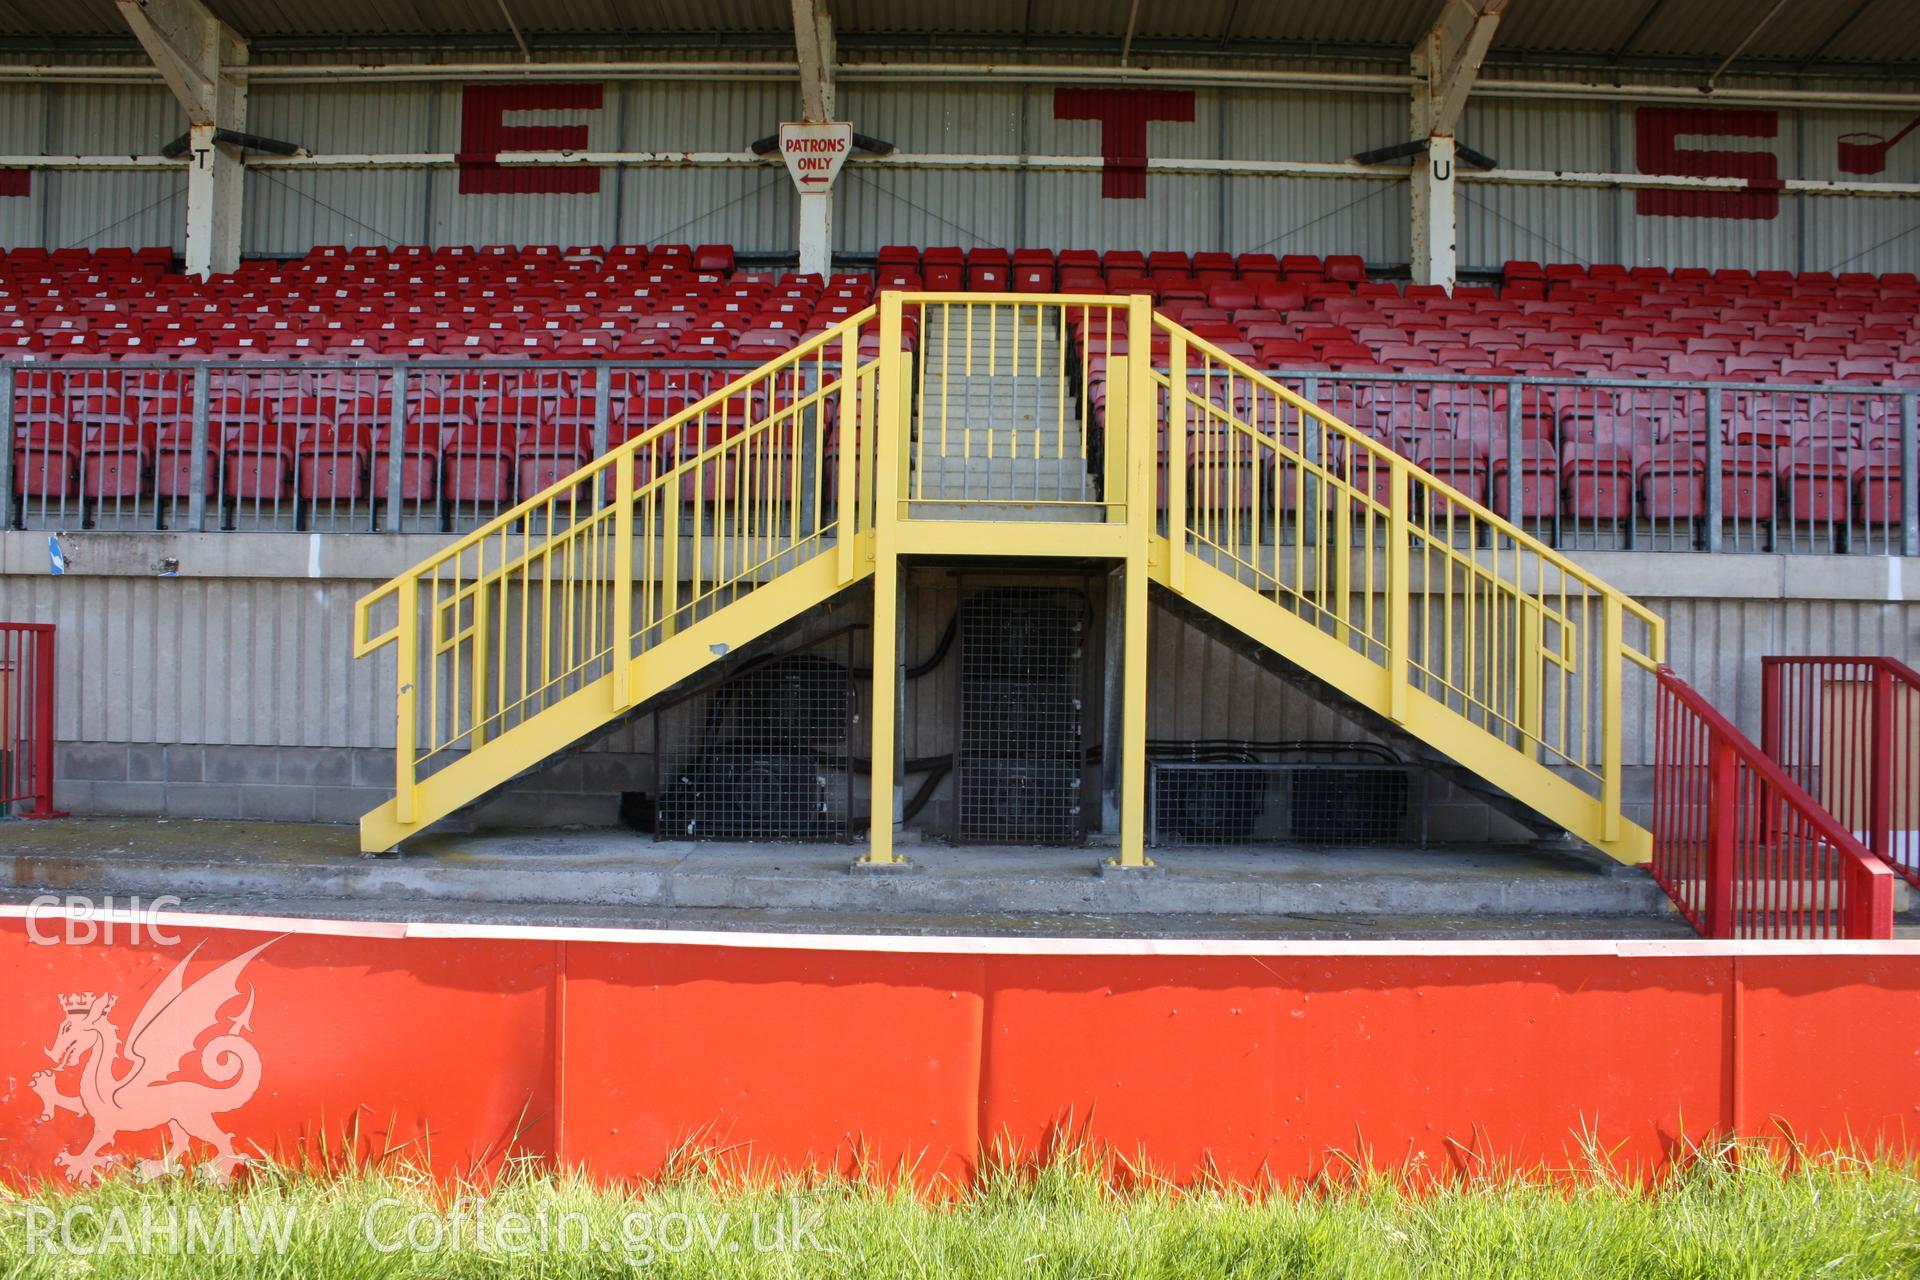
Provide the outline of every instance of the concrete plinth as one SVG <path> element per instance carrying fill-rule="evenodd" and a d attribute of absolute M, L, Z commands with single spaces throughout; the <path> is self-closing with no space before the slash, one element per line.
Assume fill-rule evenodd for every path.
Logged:
<path fill-rule="evenodd" d="M 850 846 L 696 843 L 605 831 L 462 834 L 422 837 L 395 858 L 363 859 L 351 827 L 313 824 L 74 819 L 63 823 L 0 824 L 0 869 L 13 901 L 44 892 L 179 898 L 188 909 L 361 918 L 646 923 L 670 927 L 936 932 L 1327 937 L 1588 937 L 1689 936 L 1653 880 L 1640 873 L 1611 874 L 1562 858 L 1518 848 L 1173 848 L 1156 850 L 1152 869 L 1106 866 L 1095 849 L 914 846 L 910 871 L 854 862 Z"/>

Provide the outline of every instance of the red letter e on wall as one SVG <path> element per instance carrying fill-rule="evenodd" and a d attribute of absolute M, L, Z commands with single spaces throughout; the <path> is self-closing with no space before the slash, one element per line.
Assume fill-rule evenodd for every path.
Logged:
<path fill-rule="evenodd" d="M 513 85 L 469 85 L 463 89 L 461 135 L 457 156 L 460 172 L 459 191 L 463 194 L 592 194 L 600 191 L 600 170 L 585 166 L 535 165 L 503 166 L 495 161 L 501 151 L 585 150 L 590 135 L 586 125 L 509 125 L 503 120 L 508 111 L 596 111 L 602 108 L 603 87 L 596 84 L 517 84 Z"/>

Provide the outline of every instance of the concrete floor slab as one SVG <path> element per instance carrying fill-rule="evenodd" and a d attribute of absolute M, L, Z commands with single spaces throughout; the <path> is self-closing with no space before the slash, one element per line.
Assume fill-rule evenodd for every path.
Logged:
<path fill-rule="evenodd" d="M 1101 876 L 1101 849 L 910 846 L 913 870 L 893 877 L 851 875 L 856 846 L 669 842 L 619 830 L 498 832 L 426 836 L 397 857 L 363 858 L 351 827 L 295 823 L 85 819 L 51 823 L 0 823 L 0 882 L 15 902 L 45 891 L 178 898 L 191 909 L 383 918 L 486 920 L 513 923 L 585 922 L 675 927 L 938 932 L 1061 932 L 1123 936 L 1428 937 L 1592 937 L 1687 936 L 1687 929 L 1646 875 L 1516 848 L 1180 848 L 1155 851 L 1163 873 L 1146 877 Z"/>

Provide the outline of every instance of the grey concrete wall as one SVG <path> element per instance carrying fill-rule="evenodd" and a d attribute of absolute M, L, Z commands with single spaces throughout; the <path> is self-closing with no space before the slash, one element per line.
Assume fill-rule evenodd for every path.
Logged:
<path fill-rule="evenodd" d="M 441 545 L 439 535 L 60 534 L 68 572 L 51 577 L 45 533 L 2 533 L 0 537 L 0 619 L 58 623 L 57 775 L 62 803 L 79 812 L 351 820 L 385 796 L 391 761 L 390 668 L 351 658 L 352 603 L 363 591 Z M 1667 617 L 1670 663 L 1751 734 L 1759 729 L 1761 655 L 1784 653 L 1884 654 L 1920 666 L 1920 561 L 1867 557 L 1591 552 L 1578 559 Z M 1301 698 L 1226 647 L 1159 613 L 1152 623 L 1149 732 L 1157 737 L 1305 738 L 1343 736 L 1343 721 Z M 652 728 L 643 718 L 515 788 L 480 818 L 572 824 L 613 822 L 621 793 L 652 779 Z M 908 690 L 908 754 L 936 754 L 950 744 L 954 697 L 950 673 L 936 673 Z M 952 586 L 928 579 L 915 592 L 905 651 L 910 662 L 932 651 L 953 608 Z M 1650 764 L 1651 680 L 1629 678 L 1627 760 Z"/>

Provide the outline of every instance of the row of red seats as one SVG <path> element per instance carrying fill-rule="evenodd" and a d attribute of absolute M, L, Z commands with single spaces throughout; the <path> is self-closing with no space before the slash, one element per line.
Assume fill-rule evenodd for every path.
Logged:
<path fill-rule="evenodd" d="M 1712 467 L 1705 449 L 1682 443 L 1637 446 L 1576 441 L 1556 450 L 1549 440 L 1525 439 L 1516 454 L 1502 441 L 1381 439 L 1381 443 L 1410 452 L 1414 462 L 1473 501 L 1528 522 L 1581 521 L 1616 526 L 1634 520 L 1695 522 L 1707 517 Z M 1778 520 L 1805 526 L 1891 525 L 1900 523 L 1905 507 L 1897 447 L 1862 450 L 1805 445 L 1775 450 L 1760 446 L 1731 446 L 1719 464 L 1723 520 L 1765 525 Z M 1188 434 L 1188 506 L 1206 509 L 1250 508 L 1269 497 L 1276 511 L 1292 514 L 1300 507 L 1310 479 L 1297 465 L 1255 452 L 1225 435 L 1201 429 Z M 1328 444 L 1329 468 L 1382 505 L 1389 501 L 1390 472 L 1371 464 L 1370 456 Z M 1167 470 L 1161 467 L 1161 501 L 1165 502 Z M 1427 515 L 1443 519 L 1446 504 L 1440 505 Z M 1325 485 L 1323 497 L 1332 502 L 1335 490 Z"/>
<path fill-rule="evenodd" d="M 572 261 L 640 261 L 650 265 L 728 272 L 735 270 L 735 251 L 731 245 L 629 244 L 581 246 L 489 244 L 480 246 L 370 245 L 315 245 L 298 262 L 309 264 L 351 265 L 444 261 L 502 261 L 538 264 Z M 6 260 L 15 265 L 49 267 L 58 270 L 116 272 L 170 270 L 173 252 L 164 247 L 110 247 L 49 249 L 26 246 L 5 251 Z M 242 271 L 281 264 L 252 261 L 241 264 Z"/>
<path fill-rule="evenodd" d="M 204 283 L 184 277 L 88 282 L 87 278 L 49 274 L 27 277 L 9 274 L 0 263 L 0 311 L 87 312 L 124 311 L 159 314 L 192 309 L 207 313 L 306 309 L 314 312 L 458 302 L 513 302 L 529 298 L 566 303 L 613 298 L 634 299 L 674 293 L 696 296 L 719 293 L 751 297 L 770 293 L 810 299 L 848 289 L 870 297 L 875 285 L 870 275 L 844 272 L 826 276 L 793 272 L 741 271 L 730 274 L 694 274 L 666 271 L 581 270 L 559 278 L 535 272 L 418 271 L 380 278 L 277 272 L 250 279 L 239 276 Z"/>
<path fill-rule="evenodd" d="M 1324 260 L 1312 255 L 1202 253 L 1070 250 L 934 247 L 925 249 L 895 245 L 882 247 L 877 256 L 876 277 L 881 288 L 922 288 L 930 291 L 1047 292 L 1057 291 L 1102 293 L 1139 285 L 1175 287 L 1238 281 L 1322 280 L 1356 283 L 1366 278 L 1364 262 L 1358 255 L 1333 255 Z"/>
<path fill-rule="evenodd" d="M 1911 272 L 1888 273 L 1766 270 L 1686 268 L 1651 266 L 1626 267 L 1620 264 L 1543 264 L 1528 260 L 1511 260 L 1503 265 L 1503 283 L 1539 282 L 1577 287 L 1588 283 L 1613 288 L 1655 288 L 1665 285 L 1729 287 L 1750 294 L 1840 290 L 1859 288 L 1877 291 L 1911 293 L 1920 288 L 1920 277 Z"/>
<path fill-rule="evenodd" d="M 386 499 L 390 491 L 393 430 L 389 405 L 370 397 L 350 407 L 309 399 L 272 406 L 238 400 L 210 407 L 203 491 L 216 501 L 275 502 L 291 498 L 336 503 Z M 595 410 L 592 402 L 516 397 L 477 405 L 457 399 L 429 399 L 410 404 L 400 433 L 401 471 L 399 496 L 403 501 L 498 505 L 539 492 L 585 465 L 594 457 Z M 187 498 L 193 486 L 191 422 L 177 417 L 149 419 L 103 410 L 83 420 L 28 418 L 17 427 L 14 449 L 14 492 L 26 499 L 102 501 Z M 757 393 L 733 396 L 672 431 L 659 449 L 651 446 L 640 479 L 674 458 L 692 458 L 768 417 L 768 397 Z M 611 405 L 609 445 L 625 443 L 688 408 L 700 397 L 690 391 L 665 391 Z M 812 428 L 805 410 L 783 427 L 756 437 L 749 454 L 789 454 Z M 708 497 L 731 493 L 738 459 L 722 458 L 702 487 Z M 831 448 L 834 417 L 828 404 L 818 422 Z"/>
<path fill-rule="evenodd" d="M 1513 376 L 1610 377 L 1664 380 L 1820 383 L 1842 381 L 1909 386 L 1920 373 L 1920 326 L 1913 315 L 1875 313 L 1849 324 L 1757 325 L 1746 327 L 1668 318 L 1490 312 L 1448 320 L 1375 311 L 1284 312 L 1266 308 L 1239 310 L 1187 307 L 1178 316 L 1197 335 L 1242 361 L 1271 369 Z M 1128 339 L 1102 328 L 1082 341 L 1079 354 L 1090 359 L 1126 351 Z M 1154 356 L 1163 360 L 1171 341 L 1164 333 L 1155 338 Z"/>
<path fill-rule="evenodd" d="M 826 323 L 787 327 L 768 322 L 743 331 L 719 327 L 661 327 L 624 333 L 614 330 L 481 332 L 293 332 L 278 334 L 117 333 L 100 339 L 65 337 L 12 347 L 16 359 L 91 360 L 120 357 L 148 360 L 252 359 L 276 362 L 306 358 L 337 360 L 365 357 L 476 357 L 633 360 L 766 362 L 788 352 L 805 339 L 827 331 Z M 861 354 L 871 357 L 880 347 L 877 333 L 861 336 Z"/>
<path fill-rule="evenodd" d="M 421 245 L 381 246 L 314 245 L 301 261 L 349 267 L 360 264 L 503 261 L 536 266 L 574 262 L 643 263 L 649 269 L 671 269 L 728 274 L 734 272 L 737 260 L 733 246 L 724 244 L 662 244 L 658 245 L 628 244 L 579 246 L 490 244 L 478 246 L 447 246 L 436 248 Z"/>

